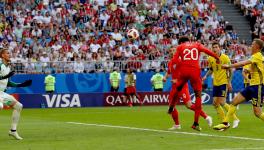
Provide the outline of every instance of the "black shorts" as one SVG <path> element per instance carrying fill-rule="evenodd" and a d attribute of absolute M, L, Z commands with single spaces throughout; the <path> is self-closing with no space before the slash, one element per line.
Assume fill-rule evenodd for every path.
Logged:
<path fill-rule="evenodd" d="M 247 101 L 252 100 L 252 105 L 258 107 L 262 107 L 263 103 L 264 91 L 263 85 L 251 85 L 253 86 L 249 86 L 245 88 L 245 89 L 240 92 L 245 98 Z"/>
<path fill-rule="evenodd" d="M 244 87 L 245 89 L 248 85 L 249 87 L 249 83 L 244 83 Z"/>
<path fill-rule="evenodd" d="M 111 87 L 110 91 L 113 92 L 118 92 L 119 88 L 120 87 L 115 87 L 115 88 L 111 86 Z"/>
<path fill-rule="evenodd" d="M 164 90 L 161 88 L 159 89 L 154 89 L 155 92 L 162 92 Z"/>
<path fill-rule="evenodd" d="M 226 97 L 227 95 L 227 85 L 225 84 L 218 86 L 213 86 L 213 97 Z"/>

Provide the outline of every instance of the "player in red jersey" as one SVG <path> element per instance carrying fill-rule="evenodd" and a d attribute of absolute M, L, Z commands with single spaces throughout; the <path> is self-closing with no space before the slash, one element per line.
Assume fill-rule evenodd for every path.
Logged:
<path fill-rule="evenodd" d="M 174 106 L 182 100 L 185 106 L 189 109 L 195 111 L 195 106 L 196 105 L 192 104 L 188 87 L 188 85 L 186 82 L 182 89 L 183 90 L 179 91 L 179 95 L 180 96 L 176 97 L 176 89 L 175 85 L 178 71 L 175 69 L 177 69 L 176 65 L 174 61 L 170 60 L 168 63 L 168 69 L 165 76 L 164 77 L 163 81 L 166 82 L 166 81 L 170 74 L 171 74 L 172 80 L 172 86 L 169 97 L 169 105 L 173 105 Z M 175 124 L 170 128 L 168 129 L 170 130 L 181 129 L 181 127 L 179 121 L 178 112 L 176 108 L 175 106 L 171 114 L 172 118 L 173 119 Z M 201 111 L 200 115 L 205 119 L 210 127 L 212 126 L 212 117 L 208 116 L 204 111 Z M 174 102 L 174 104 L 171 103 Z M 175 99 L 174 101 L 172 100 Z"/>
<path fill-rule="evenodd" d="M 196 99 L 195 104 L 195 109 L 194 122 L 192 126 L 192 128 L 198 131 L 201 131 L 201 128 L 199 126 L 199 118 L 202 108 L 201 99 L 202 85 L 201 72 L 199 62 L 200 53 L 203 52 L 219 60 L 219 57 L 214 53 L 201 44 L 197 42 L 190 42 L 189 38 L 184 36 L 179 39 L 179 44 L 180 44 L 177 48 L 177 50 L 172 60 L 177 64 L 177 69 L 178 71 L 177 76 L 175 80 L 177 81 L 175 84 L 176 91 L 175 95 L 179 98 L 179 93 L 185 84 L 190 80 L 191 85 L 194 90 L 195 95 Z M 173 99 L 169 106 L 168 113 L 171 114 L 173 110 L 175 103 L 175 99 Z"/>

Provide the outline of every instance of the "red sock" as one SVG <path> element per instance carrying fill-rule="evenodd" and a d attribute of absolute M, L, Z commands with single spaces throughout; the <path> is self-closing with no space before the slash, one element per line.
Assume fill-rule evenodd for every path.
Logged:
<path fill-rule="evenodd" d="M 205 119 L 206 119 L 208 115 L 202 110 L 201 109 L 200 116 L 201 116 Z"/>
<path fill-rule="evenodd" d="M 199 118 L 201 111 L 201 106 L 202 108 L 201 103 L 201 97 L 196 97 L 195 106 L 195 111 L 194 122 L 199 123 Z"/>
<path fill-rule="evenodd" d="M 172 90 L 169 96 L 169 106 L 175 106 L 176 104 L 179 99 L 178 94 L 180 93 L 176 91 L 178 90 Z"/>
<path fill-rule="evenodd" d="M 131 99 L 128 99 L 127 101 L 127 105 L 129 106 L 133 106 L 131 105 L 133 104 Z"/>
<path fill-rule="evenodd" d="M 206 119 L 208 115 L 202 110 L 201 111 L 200 116 L 201 116 L 205 119 Z M 190 108 L 191 110 L 195 111 L 195 105 L 193 103 Z"/>
<path fill-rule="evenodd" d="M 174 106 L 174 109 L 171 115 L 174 121 L 175 125 L 179 125 L 179 121 L 178 112 L 176 108 Z"/>

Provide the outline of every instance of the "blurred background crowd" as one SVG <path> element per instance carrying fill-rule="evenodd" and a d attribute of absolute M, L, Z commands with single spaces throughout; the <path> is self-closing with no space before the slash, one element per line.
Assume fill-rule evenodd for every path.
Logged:
<path fill-rule="evenodd" d="M 12 61 L 17 72 L 24 73 L 44 73 L 48 71 L 55 73 L 88 73 L 102 71 L 109 72 L 115 67 L 119 67 L 120 71 L 130 66 L 138 71 L 149 71 L 158 68 L 165 69 L 172 47 L 178 45 L 178 38 L 182 35 L 188 35 L 192 41 L 198 41 L 209 47 L 213 41 L 218 41 L 223 49 L 223 53 L 226 53 L 234 62 L 245 58 L 249 55 L 247 51 L 248 46 L 244 39 L 239 39 L 239 34 L 233 29 L 232 25 L 225 21 L 220 11 L 212 0 L 6 0 L 0 2 L 0 48 L 8 48 L 12 56 Z M 263 16 L 264 14 L 263 3 L 257 0 L 230 1 L 239 6 L 246 17 L 251 20 L 251 27 L 252 37 L 259 37 L 264 39 L 264 27 Z M 133 40 L 128 39 L 126 34 L 127 30 L 135 27 L 140 32 L 140 38 Z M 202 56 L 201 66 L 206 68 L 207 62 L 205 56 Z"/>

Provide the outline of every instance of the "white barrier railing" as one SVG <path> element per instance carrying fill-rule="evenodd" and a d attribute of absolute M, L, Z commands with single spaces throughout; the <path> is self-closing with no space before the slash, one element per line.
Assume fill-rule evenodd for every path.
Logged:
<path fill-rule="evenodd" d="M 123 61 L 80 61 L 82 62 L 74 61 L 75 62 L 71 61 L 64 62 L 60 61 L 54 62 L 27 62 L 11 63 L 12 69 L 13 70 L 18 73 L 38 74 L 51 72 L 54 73 L 83 73 L 104 72 L 109 72 L 115 68 L 116 68 L 121 71 L 123 71 L 127 69 L 128 68 L 134 69 L 136 71 L 141 71 L 145 72 L 150 71 L 155 71 L 158 67 L 162 71 L 166 70 L 167 66 L 168 60 L 127 60 Z M 208 61 L 205 59 L 200 61 L 201 68 L 207 68 L 208 66 Z M 232 63 L 237 62 L 237 61 L 232 60 Z"/>

